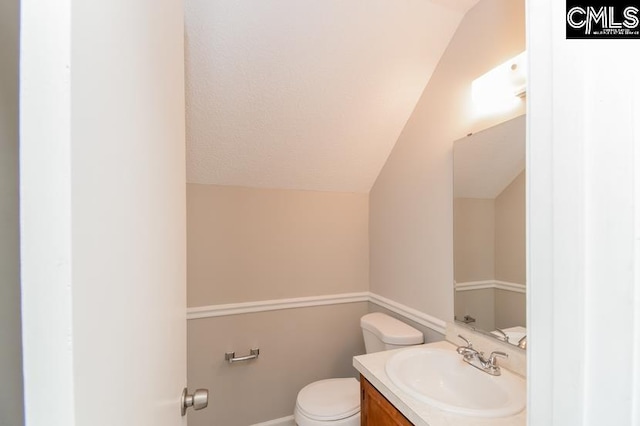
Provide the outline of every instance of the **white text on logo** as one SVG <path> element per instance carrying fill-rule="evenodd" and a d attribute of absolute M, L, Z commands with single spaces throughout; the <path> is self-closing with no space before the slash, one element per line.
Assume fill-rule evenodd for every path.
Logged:
<path fill-rule="evenodd" d="M 639 8 L 631 6 L 627 7 L 623 10 L 624 20 L 616 22 L 615 17 L 615 7 L 601 7 L 597 9 L 591 6 L 585 8 L 577 6 L 571 8 L 567 13 L 567 22 L 572 28 L 577 29 L 586 27 L 585 34 L 591 34 L 594 24 L 600 23 L 603 29 L 623 29 L 621 28 L 632 29 L 637 28 L 640 21 L 638 17 Z"/>

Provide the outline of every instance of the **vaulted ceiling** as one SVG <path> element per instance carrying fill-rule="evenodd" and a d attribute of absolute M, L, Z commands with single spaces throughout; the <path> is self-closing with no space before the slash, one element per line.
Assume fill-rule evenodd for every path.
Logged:
<path fill-rule="evenodd" d="M 197 183 L 273 188 L 355 192 L 368 192 L 386 160 L 464 14 L 478 0 L 186 0 L 187 158 L 187 181 Z"/>

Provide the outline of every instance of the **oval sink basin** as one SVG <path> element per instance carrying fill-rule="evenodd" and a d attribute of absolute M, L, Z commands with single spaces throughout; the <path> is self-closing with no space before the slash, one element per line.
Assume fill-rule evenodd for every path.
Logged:
<path fill-rule="evenodd" d="M 462 415 L 480 417 L 506 417 L 522 411 L 526 404 L 526 381 L 503 368 L 501 376 L 492 376 L 464 362 L 459 354 L 453 350 L 437 348 L 420 347 L 401 351 L 390 357 L 386 364 L 386 373 L 394 384 L 403 391 L 418 400 L 443 410 Z"/>

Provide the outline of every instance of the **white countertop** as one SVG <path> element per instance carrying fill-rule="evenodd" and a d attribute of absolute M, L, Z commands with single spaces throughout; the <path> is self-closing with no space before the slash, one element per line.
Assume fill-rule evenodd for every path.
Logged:
<path fill-rule="evenodd" d="M 444 411 L 417 400 L 405 393 L 392 383 L 385 371 L 385 365 L 389 357 L 395 353 L 406 349 L 393 350 L 357 356 L 353 358 L 353 364 L 356 369 L 407 418 L 416 426 L 526 426 L 526 409 L 513 416 L 502 418 L 478 418 L 458 415 Z M 455 350 L 457 347 L 446 341 L 431 343 L 422 346 Z"/>

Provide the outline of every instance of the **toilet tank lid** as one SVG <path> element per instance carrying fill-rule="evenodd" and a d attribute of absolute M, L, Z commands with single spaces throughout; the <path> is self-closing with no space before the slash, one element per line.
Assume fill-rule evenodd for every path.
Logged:
<path fill-rule="evenodd" d="M 376 312 L 365 315 L 361 318 L 361 327 L 373 333 L 384 343 L 398 345 L 411 345 L 424 343 L 424 336 L 420 331 L 398 320 L 385 314 Z"/>

